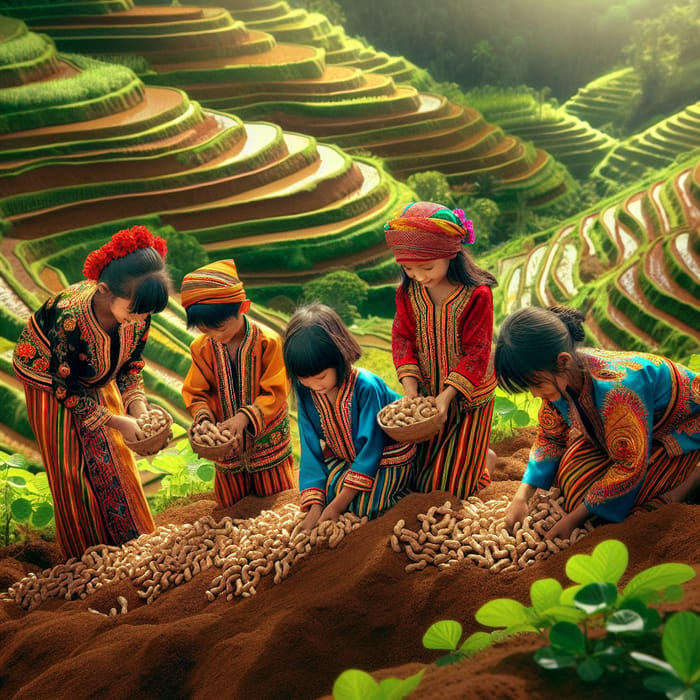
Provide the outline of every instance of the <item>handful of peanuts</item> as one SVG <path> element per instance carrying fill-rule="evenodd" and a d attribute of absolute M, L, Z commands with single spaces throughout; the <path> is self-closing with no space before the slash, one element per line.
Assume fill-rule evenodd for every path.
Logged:
<path fill-rule="evenodd" d="M 228 444 L 232 438 L 232 432 L 227 428 L 218 423 L 206 419 L 191 426 L 190 434 L 192 441 L 204 447 L 213 447 Z"/>
<path fill-rule="evenodd" d="M 147 455 L 154 454 L 162 449 L 168 441 L 172 435 L 171 429 L 172 419 L 170 415 L 163 409 L 156 405 L 149 405 L 146 411 L 136 417 L 136 421 L 144 436 L 135 442 L 130 442 L 126 441 L 127 446 L 139 455 Z"/>
<path fill-rule="evenodd" d="M 404 397 L 397 400 L 386 406 L 379 412 L 378 417 L 381 424 L 387 427 L 404 427 L 430 418 L 438 413 L 435 397 L 418 396 L 413 398 Z"/>
<path fill-rule="evenodd" d="M 144 439 L 152 437 L 169 427 L 171 423 L 164 411 L 159 407 L 150 405 L 146 411 L 136 418 L 136 420 L 144 435 Z"/>

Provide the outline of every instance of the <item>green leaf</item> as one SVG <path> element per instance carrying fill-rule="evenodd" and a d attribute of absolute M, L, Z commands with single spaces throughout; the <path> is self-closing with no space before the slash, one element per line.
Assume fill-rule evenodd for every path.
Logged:
<path fill-rule="evenodd" d="M 7 479 L 7 483 L 11 486 L 15 488 L 25 488 L 27 485 L 27 479 L 23 476 L 15 474 L 10 474 Z"/>
<path fill-rule="evenodd" d="M 695 571 L 689 565 L 680 563 L 665 563 L 653 566 L 641 572 L 632 578 L 622 591 L 624 598 L 633 597 L 646 599 L 648 594 L 665 590 L 667 587 L 682 584 L 695 577 Z"/>
<path fill-rule="evenodd" d="M 389 678 L 382 680 L 379 684 L 378 689 L 379 691 L 378 696 L 384 700 L 401 700 L 406 697 L 416 689 L 420 682 L 425 671 L 423 668 L 421 671 L 405 679 Z"/>
<path fill-rule="evenodd" d="M 574 607 L 574 600 L 576 593 L 583 587 L 580 585 L 575 585 L 565 588 L 563 591 L 560 598 L 560 604 L 564 606 L 569 606 Z"/>
<path fill-rule="evenodd" d="M 530 597 L 534 610 L 541 616 L 545 610 L 559 605 L 561 594 L 563 589 L 561 585 L 556 579 L 550 578 L 545 578 L 534 581 L 530 588 Z"/>
<path fill-rule="evenodd" d="M 623 609 L 615 612 L 606 620 L 606 627 L 607 631 L 614 634 L 618 634 L 644 631 L 645 627 L 645 622 L 641 615 L 634 611 L 629 609 Z"/>
<path fill-rule="evenodd" d="M 678 693 L 682 693 L 687 690 L 685 685 L 678 679 L 672 676 L 666 675 L 648 676 L 643 681 L 644 686 L 649 690 L 656 693 L 663 693 L 668 697 L 679 698 Z M 694 700 L 695 696 L 689 696 Z"/>
<path fill-rule="evenodd" d="M 506 397 L 496 395 L 494 402 L 494 412 L 501 416 L 508 417 L 515 413 L 517 410 L 517 405 L 511 400 Z"/>
<path fill-rule="evenodd" d="M 430 626 L 424 635 L 422 641 L 425 648 L 429 649 L 455 651 L 459 644 L 463 631 L 462 625 L 458 622 L 453 620 L 443 620 L 435 623 Z"/>
<path fill-rule="evenodd" d="M 15 453 L 5 460 L 8 467 L 15 467 L 21 469 L 26 469 L 28 465 L 28 459 L 23 454 Z"/>
<path fill-rule="evenodd" d="M 671 665 L 663 660 L 645 653 L 633 651 L 631 651 L 630 655 L 638 664 L 644 668 L 651 670 L 673 675 L 674 677 L 676 675 Z"/>
<path fill-rule="evenodd" d="M 665 660 L 670 664 L 681 679 L 687 684 L 691 684 L 700 678 L 700 616 L 693 612 L 685 611 L 675 613 L 669 617 L 664 626 L 662 641 L 662 649 Z"/>
<path fill-rule="evenodd" d="M 552 670 L 576 666 L 576 660 L 574 656 L 556 650 L 551 647 L 543 647 L 534 652 L 534 659 L 538 665 L 548 670 Z"/>
<path fill-rule="evenodd" d="M 664 602 L 672 603 L 681 601 L 685 593 L 681 585 L 676 585 L 674 584 L 663 589 L 662 598 Z"/>
<path fill-rule="evenodd" d="M 28 521 L 32 514 L 32 505 L 30 501 L 24 498 L 19 498 L 12 501 L 11 508 L 12 517 L 19 522 L 24 522 Z"/>
<path fill-rule="evenodd" d="M 582 587 L 574 596 L 574 604 L 579 608 L 585 611 L 588 615 L 592 615 L 596 613 L 604 610 L 615 604 L 618 596 L 617 587 L 612 583 L 590 583 Z"/>
<path fill-rule="evenodd" d="M 458 651 L 463 655 L 467 656 L 475 653 L 480 650 L 490 646 L 494 639 L 491 634 L 482 631 L 478 631 L 473 633 L 463 642 Z"/>
<path fill-rule="evenodd" d="M 334 700 L 370 700 L 377 697 L 379 685 L 370 674 L 358 669 L 348 669 L 340 674 L 333 685 L 332 694 Z"/>
<path fill-rule="evenodd" d="M 526 411 L 520 409 L 515 412 L 512 419 L 515 424 L 519 427 L 526 427 L 531 423 L 531 419 L 529 415 Z"/>
<path fill-rule="evenodd" d="M 205 482 L 209 482 L 214 480 L 215 474 L 215 467 L 210 463 L 203 463 L 198 466 L 196 473 L 199 479 Z"/>
<path fill-rule="evenodd" d="M 37 505 L 34 509 L 31 519 L 31 524 L 38 529 L 43 529 L 51 521 L 54 516 L 54 507 L 49 503 L 44 502 Z"/>
<path fill-rule="evenodd" d="M 583 611 L 573 606 L 563 605 L 557 605 L 542 611 L 541 618 L 544 620 L 565 621 L 576 623 L 586 618 L 586 613 Z"/>
<path fill-rule="evenodd" d="M 480 624 L 491 627 L 509 627 L 515 625 L 526 624 L 530 624 L 530 620 L 527 612 L 527 608 L 519 602 L 509 598 L 498 598 L 487 602 L 478 609 L 474 617 Z"/>
<path fill-rule="evenodd" d="M 596 660 L 591 658 L 587 658 L 578 664 L 577 669 L 577 675 L 584 681 L 589 682 L 593 682 L 599 679 L 603 675 L 604 667 Z"/>
<path fill-rule="evenodd" d="M 586 653 L 586 637 L 578 626 L 569 622 L 557 622 L 551 629 L 549 633 L 549 640 L 553 649 L 560 652 L 575 655 L 581 655 Z"/>
<path fill-rule="evenodd" d="M 566 574 L 574 582 L 584 584 L 599 582 L 606 582 L 617 584 L 627 568 L 628 560 L 628 551 L 626 546 L 620 541 L 612 539 L 603 541 L 596 546 L 591 555 L 579 554 L 571 556 L 566 563 Z"/>

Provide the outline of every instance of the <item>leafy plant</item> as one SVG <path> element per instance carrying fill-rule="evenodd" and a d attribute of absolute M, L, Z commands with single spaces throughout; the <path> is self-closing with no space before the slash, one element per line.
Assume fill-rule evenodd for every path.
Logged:
<path fill-rule="evenodd" d="M 621 591 L 617 586 L 628 565 L 628 550 L 621 541 L 607 540 L 599 544 L 590 555 L 578 554 L 569 558 L 566 565 L 567 576 L 576 584 L 565 589 L 555 579 L 542 579 L 534 582 L 530 589 L 531 607 L 526 606 L 515 600 L 507 598 L 495 599 L 484 604 L 476 613 L 476 619 L 483 625 L 500 628 L 504 636 L 524 632 L 547 633 L 549 645 L 538 649 L 534 656 L 536 663 L 546 669 L 575 668 L 580 678 L 586 681 L 598 680 L 605 672 L 637 671 L 638 656 L 652 664 L 645 652 L 658 646 L 662 615 L 650 605 L 662 602 L 675 602 L 683 598 L 681 584 L 696 576 L 693 568 L 683 563 L 666 563 L 651 567 L 634 576 Z M 690 663 L 683 665 L 676 681 L 693 684 L 700 679 L 700 664 L 693 658 L 700 653 L 693 650 Z"/>
<path fill-rule="evenodd" d="M 502 394 L 499 389 L 496 395 L 494 403 L 494 412 L 492 422 L 492 435 L 494 440 L 504 439 L 513 435 L 517 427 L 524 427 L 535 423 L 537 417 L 531 415 L 531 402 L 528 395 L 524 394 L 517 397 L 513 397 Z"/>
<path fill-rule="evenodd" d="M 0 544 L 6 546 L 17 538 L 20 524 L 40 530 L 48 527 L 54 518 L 53 502 L 45 471 L 34 473 L 27 468 L 28 460 L 23 455 L 0 452 L 0 514 L 2 529 L 0 533 Z"/>
<path fill-rule="evenodd" d="M 150 460 L 145 458 L 138 461 L 137 465 L 140 470 L 161 475 L 160 488 L 153 496 L 149 497 L 152 507 L 157 511 L 161 510 L 178 499 L 190 497 L 195 494 L 212 490 L 215 468 L 211 461 L 198 457 L 193 451 L 187 439 L 182 439 L 176 443 L 174 447 L 162 451 Z"/>
<path fill-rule="evenodd" d="M 334 683 L 332 691 L 333 700 L 400 700 L 411 694 L 418 686 L 424 673 L 425 669 L 405 679 L 387 678 L 377 682 L 369 673 L 356 669 L 349 669 L 340 674 Z"/>
<path fill-rule="evenodd" d="M 463 631 L 462 625 L 458 622 L 453 620 L 442 620 L 431 625 L 424 635 L 422 641 L 424 646 L 429 649 L 440 650 L 446 650 L 450 653 L 436 659 L 436 665 L 441 666 L 463 660 L 480 650 L 487 647 L 499 638 L 499 632 L 489 633 L 481 631 L 471 634 L 464 642 L 460 643 Z"/>

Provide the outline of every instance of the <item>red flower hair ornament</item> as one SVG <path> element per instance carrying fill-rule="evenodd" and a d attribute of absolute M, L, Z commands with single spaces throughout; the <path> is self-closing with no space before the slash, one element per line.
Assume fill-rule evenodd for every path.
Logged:
<path fill-rule="evenodd" d="M 163 259 L 167 252 L 167 245 L 165 240 L 158 236 L 154 236 L 144 225 L 136 225 L 128 229 L 121 230 L 114 234 L 111 240 L 98 249 L 91 252 L 86 258 L 83 269 L 83 273 L 86 279 L 97 282 L 103 270 L 114 260 L 125 256 L 141 248 L 153 247 Z"/>

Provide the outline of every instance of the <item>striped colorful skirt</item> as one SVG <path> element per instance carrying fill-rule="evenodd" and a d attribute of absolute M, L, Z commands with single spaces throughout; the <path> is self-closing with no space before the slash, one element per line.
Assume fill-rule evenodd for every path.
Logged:
<path fill-rule="evenodd" d="M 367 516 L 369 520 L 378 517 L 395 505 L 398 501 L 409 493 L 408 483 L 415 450 L 412 445 L 398 442 L 395 446 L 385 448 L 383 455 L 391 463 L 378 469 L 371 490 L 359 491 L 350 503 L 347 510 L 360 517 Z M 336 456 L 329 456 L 325 461 L 328 472 L 326 487 L 326 504 L 330 503 L 340 492 L 344 486 L 345 476 L 351 466 L 347 461 Z"/>
<path fill-rule="evenodd" d="M 563 508 L 570 513 L 577 505 L 581 504 L 586 493 L 593 484 L 605 475 L 613 464 L 609 456 L 589 441 L 583 435 L 573 441 L 564 454 L 559 465 L 554 485 L 559 488 L 564 499 Z M 700 459 L 700 450 L 677 456 L 669 456 L 662 444 L 653 443 L 645 477 L 638 494 L 631 512 L 638 510 L 651 510 L 664 503 L 662 495 L 685 481 L 697 466 Z"/>
<path fill-rule="evenodd" d="M 452 401 L 449 415 L 441 431 L 430 440 L 418 444 L 418 448 L 411 486 L 413 490 L 420 492 L 429 492 L 435 490 L 447 491 L 462 499 L 469 497 L 490 483 L 490 476 L 486 467 L 491 434 L 494 400 L 491 400 L 471 410 L 460 412 L 458 402 Z"/>
<path fill-rule="evenodd" d="M 229 507 L 244 497 L 250 495 L 261 497 L 267 496 L 298 487 L 294 477 L 293 462 L 293 456 L 290 456 L 276 466 L 253 472 L 245 470 L 235 472 L 217 469 L 214 482 L 214 490 L 217 503 L 220 507 Z"/>
<path fill-rule="evenodd" d="M 53 497 L 56 528 L 56 539 L 66 557 L 80 557 L 87 548 L 97 544 L 120 545 L 142 534 L 152 532 L 155 526 L 142 486 L 134 456 L 117 430 L 105 426 L 93 431 L 80 430 L 74 422 L 70 411 L 57 402 L 52 393 L 25 385 L 25 395 L 29 420 L 37 441 Z M 95 399 L 115 414 L 124 414 L 121 397 L 115 383 L 111 382 L 95 392 Z"/>

